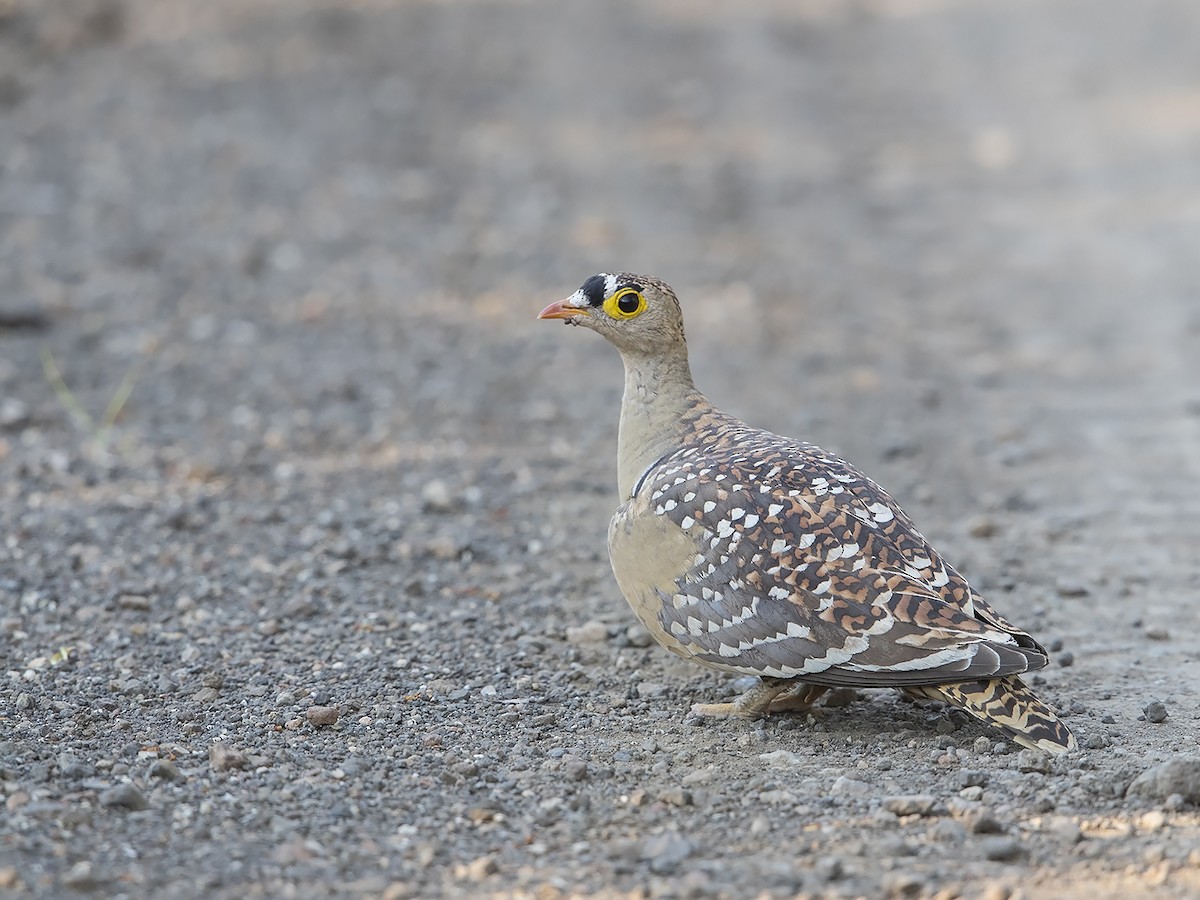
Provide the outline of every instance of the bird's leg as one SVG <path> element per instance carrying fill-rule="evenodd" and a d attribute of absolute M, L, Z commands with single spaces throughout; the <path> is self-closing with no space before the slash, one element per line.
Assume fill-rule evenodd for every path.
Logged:
<path fill-rule="evenodd" d="M 829 688 L 802 682 L 796 682 L 779 695 L 772 699 L 767 710 L 771 714 L 790 711 L 812 712 L 812 706 Z"/>
<path fill-rule="evenodd" d="M 785 679 L 763 678 L 760 682 L 731 702 L 719 703 L 694 703 L 690 711 L 693 715 L 716 718 L 727 718 L 734 717 L 752 719 L 763 717 L 772 711 L 773 702 L 780 693 L 794 688 L 794 682 Z"/>

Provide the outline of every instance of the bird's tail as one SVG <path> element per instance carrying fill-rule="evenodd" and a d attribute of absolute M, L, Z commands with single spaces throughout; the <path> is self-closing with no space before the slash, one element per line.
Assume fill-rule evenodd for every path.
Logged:
<path fill-rule="evenodd" d="M 914 696 L 942 701 L 962 709 L 983 722 L 1002 728 L 1010 733 L 1019 745 L 1057 755 L 1076 748 L 1076 741 L 1070 729 L 1016 675 L 969 682 L 907 688 L 908 693 Z"/>

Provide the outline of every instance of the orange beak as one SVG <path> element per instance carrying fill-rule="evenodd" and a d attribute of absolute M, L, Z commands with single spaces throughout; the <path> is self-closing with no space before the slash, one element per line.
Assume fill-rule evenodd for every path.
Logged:
<path fill-rule="evenodd" d="M 565 319 L 569 320 L 577 316 L 585 316 L 590 315 L 589 310 L 572 305 L 570 297 L 549 305 L 539 313 L 538 319 Z"/>

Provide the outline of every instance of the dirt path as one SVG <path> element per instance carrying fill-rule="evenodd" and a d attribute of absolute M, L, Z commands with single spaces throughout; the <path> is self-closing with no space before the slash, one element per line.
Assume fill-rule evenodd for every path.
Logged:
<path fill-rule="evenodd" d="M 250 0 L 18 0 L 0 4 L 0 819 L 0 894 L 134 896 L 780 896 L 1189 897 L 1200 891 L 1200 766 L 1167 768 L 1145 791 L 1130 782 L 1167 761 L 1199 757 L 1200 571 L 1200 11 L 1194 2 L 615 3 Z M 840 452 L 878 479 L 998 608 L 1055 649 L 1039 689 L 1065 713 L 1086 749 L 1048 766 L 974 724 L 870 690 L 806 719 L 703 728 L 684 717 L 690 703 L 731 694 L 735 684 L 646 647 L 609 574 L 603 537 L 613 507 L 619 360 L 597 337 L 533 321 L 536 311 L 598 270 L 650 271 L 673 282 L 685 304 L 697 381 L 727 411 Z"/>

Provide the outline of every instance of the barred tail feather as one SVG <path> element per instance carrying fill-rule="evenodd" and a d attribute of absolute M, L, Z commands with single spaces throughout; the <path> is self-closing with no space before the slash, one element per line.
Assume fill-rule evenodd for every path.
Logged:
<path fill-rule="evenodd" d="M 910 695 L 942 701 L 962 709 L 983 722 L 1002 728 L 1010 733 L 1019 745 L 1057 755 L 1076 748 L 1076 741 L 1070 730 L 1018 677 L 1008 676 L 994 679 L 908 688 Z"/>

